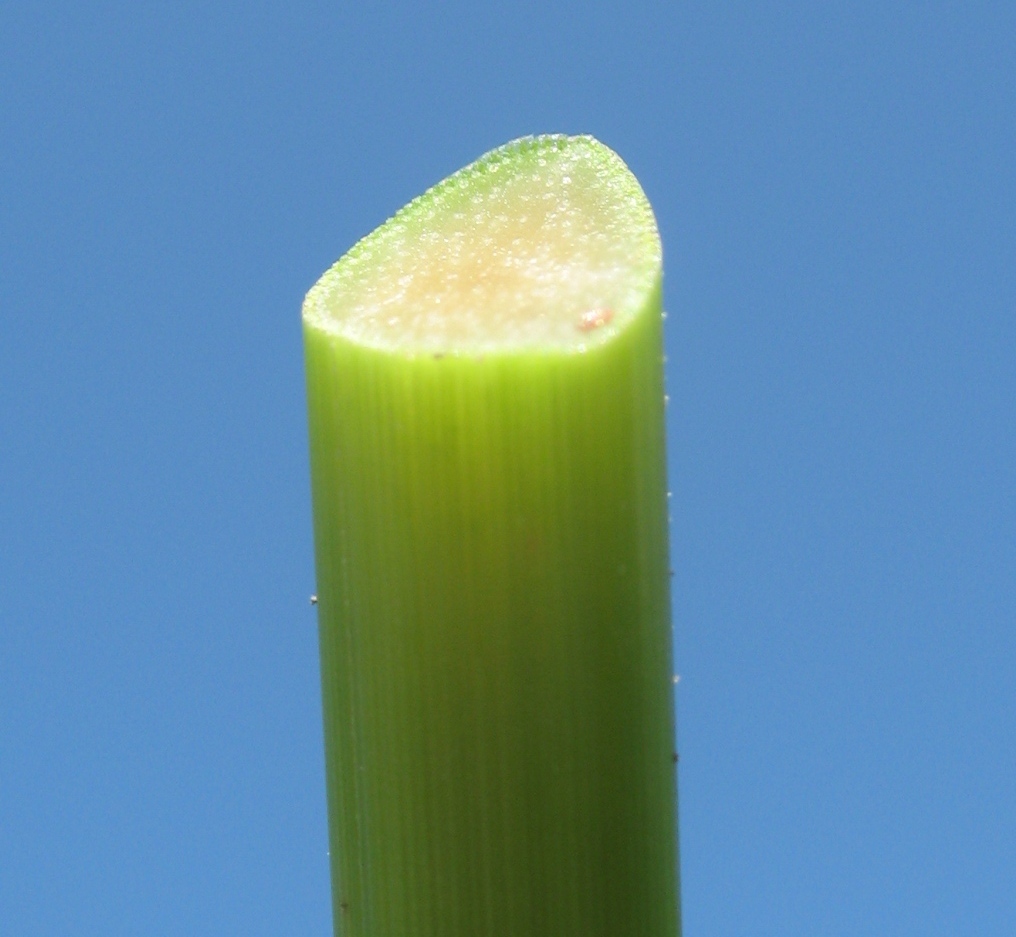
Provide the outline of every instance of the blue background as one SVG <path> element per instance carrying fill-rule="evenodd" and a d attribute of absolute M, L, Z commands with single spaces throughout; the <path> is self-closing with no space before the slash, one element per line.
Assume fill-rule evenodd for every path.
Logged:
<path fill-rule="evenodd" d="M 998 935 L 1016 933 L 1016 375 L 1016 10 L 1011 3 L 796 2 L 328 4 L 15 3 L 0 16 L 0 935 L 329 935 L 323 768 L 299 308 L 304 292 L 340 254 L 414 195 L 492 147 L 529 132 L 591 132 L 619 152 L 641 180 L 657 212 L 666 250 L 670 416 L 686 935 Z"/>

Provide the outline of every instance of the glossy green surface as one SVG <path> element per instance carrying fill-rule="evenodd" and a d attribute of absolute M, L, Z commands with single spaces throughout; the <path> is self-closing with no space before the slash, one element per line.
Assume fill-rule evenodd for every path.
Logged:
<path fill-rule="evenodd" d="M 658 269 L 626 321 L 586 347 L 511 349 L 490 354 L 373 347 L 305 320 L 329 808 L 336 932 L 353 937 L 672 937 L 679 933 L 673 704 L 666 509 L 660 273 Z"/>

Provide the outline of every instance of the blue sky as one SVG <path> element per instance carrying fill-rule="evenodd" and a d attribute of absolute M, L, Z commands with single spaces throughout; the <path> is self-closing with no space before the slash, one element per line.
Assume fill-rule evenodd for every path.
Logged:
<path fill-rule="evenodd" d="M 591 132 L 620 153 L 640 179 L 658 215 L 665 251 L 675 619 L 678 659 L 682 861 L 687 936 L 1016 933 L 1016 176 L 1016 9 L 1000 3 L 715 3 L 67 4 L 14 1 L 0 15 L 0 934 L 19 935 L 330 934 L 321 731 L 299 307 L 305 290 L 340 254 L 414 195 L 492 147 L 528 132 Z"/>

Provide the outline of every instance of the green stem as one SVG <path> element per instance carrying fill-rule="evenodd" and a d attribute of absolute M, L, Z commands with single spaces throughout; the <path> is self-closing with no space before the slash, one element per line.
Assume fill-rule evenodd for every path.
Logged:
<path fill-rule="evenodd" d="M 354 937 L 620 937 L 679 934 L 673 705 L 667 542 L 659 260 L 636 295 L 595 342 L 584 334 L 567 348 L 550 340 L 519 346 L 443 336 L 441 352 L 420 341 L 404 346 L 367 339 L 342 324 L 350 318 L 341 307 L 322 319 L 314 290 L 304 307 L 334 903 L 337 932 Z M 533 142 L 556 153 L 574 146 L 598 143 L 550 138 Z"/>

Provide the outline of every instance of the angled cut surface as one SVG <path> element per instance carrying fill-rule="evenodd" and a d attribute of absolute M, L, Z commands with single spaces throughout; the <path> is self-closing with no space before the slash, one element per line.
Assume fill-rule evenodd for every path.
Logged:
<path fill-rule="evenodd" d="M 480 353 L 502 351 L 581 351 L 619 331 L 646 306 L 661 278 L 661 249 L 655 219 L 640 185 L 619 157 L 591 137 L 542 136 L 514 141 L 489 153 L 420 196 L 348 251 L 311 289 L 303 306 L 306 325 L 368 346 L 401 352 Z"/>

